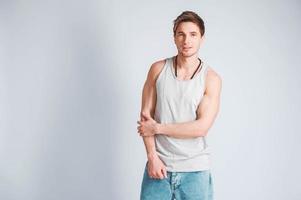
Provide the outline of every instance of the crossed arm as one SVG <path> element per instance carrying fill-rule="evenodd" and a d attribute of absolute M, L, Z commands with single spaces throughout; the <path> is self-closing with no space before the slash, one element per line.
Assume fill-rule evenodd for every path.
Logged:
<path fill-rule="evenodd" d="M 153 119 L 154 117 L 155 108 L 156 102 L 156 89 L 155 85 L 156 79 L 160 72 L 164 64 L 164 62 L 160 61 L 162 62 L 157 62 L 152 65 L 148 73 L 146 81 L 143 88 L 142 97 L 142 102 L 140 116 L 140 121 L 142 122 L 147 120 L 147 118 Z M 151 135 L 147 137 L 143 137 L 143 140 L 145 145 L 147 156 L 148 159 L 152 158 L 157 155 L 156 154 L 154 135 Z"/>
<path fill-rule="evenodd" d="M 209 70 L 207 74 L 205 86 L 205 91 L 202 99 L 198 107 L 197 112 L 197 119 L 192 121 L 180 123 L 161 124 L 156 122 L 153 118 L 153 115 L 148 115 L 148 109 L 144 110 L 146 112 L 141 112 L 141 116 L 146 120 L 138 122 L 140 125 L 137 129 L 141 136 L 143 136 L 143 140 L 152 138 L 154 141 L 154 134 L 161 134 L 177 138 L 192 138 L 197 137 L 206 136 L 215 119 L 217 115 L 219 110 L 221 89 L 222 85 L 222 81 L 218 74 L 213 71 L 214 70 Z M 153 96 L 152 101 L 145 101 L 145 105 L 144 108 L 153 108 L 150 110 L 154 110 L 155 102 L 155 85 L 150 78 L 149 84 L 145 90 L 145 96 L 150 94 Z M 150 69 L 149 77 L 152 77 L 152 72 Z M 151 102 L 152 106 L 145 106 Z M 151 143 L 155 141 L 150 142 L 150 140 L 147 141 Z M 149 98 L 145 98 L 145 100 Z"/>

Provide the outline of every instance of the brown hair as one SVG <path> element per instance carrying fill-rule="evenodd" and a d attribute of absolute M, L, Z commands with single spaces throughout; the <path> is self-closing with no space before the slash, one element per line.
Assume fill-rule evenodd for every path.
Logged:
<path fill-rule="evenodd" d="M 205 29 L 204 22 L 201 17 L 194 12 L 192 11 L 184 11 L 173 21 L 174 25 L 173 30 L 174 36 L 176 35 L 176 31 L 180 23 L 185 22 L 190 22 L 194 23 L 198 26 L 200 30 L 201 36 L 203 36 L 205 32 Z"/>

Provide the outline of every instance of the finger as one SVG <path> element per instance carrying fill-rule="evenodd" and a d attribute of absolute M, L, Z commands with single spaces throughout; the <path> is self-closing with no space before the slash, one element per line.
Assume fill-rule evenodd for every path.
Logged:
<path fill-rule="evenodd" d="M 160 179 L 163 179 L 164 177 L 164 176 L 161 171 L 158 175 L 159 180 Z"/>
<path fill-rule="evenodd" d="M 136 122 L 141 125 L 141 122 L 139 121 Z"/>
<path fill-rule="evenodd" d="M 155 175 L 153 173 L 149 173 L 149 177 L 153 179 L 155 179 Z"/>
<path fill-rule="evenodd" d="M 165 168 L 163 168 L 162 171 L 165 178 L 167 178 L 167 172 Z"/>
<path fill-rule="evenodd" d="M 140 131 L 139 130 L 140 136 L 144 136 L 144 133 Z"/>
<path fill-rule="evenodd" d="M 155 174 L 156 178 L 160 178 L 160 174 L 162 174 L 160 172 L 156 172 Z"/>

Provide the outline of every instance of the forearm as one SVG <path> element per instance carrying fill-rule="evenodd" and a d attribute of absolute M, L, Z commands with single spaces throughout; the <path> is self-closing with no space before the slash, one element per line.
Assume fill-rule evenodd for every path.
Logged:
<path fill-rule="evenodd" d="M 142 100 L 140 116 L 140 120 L 142 121 L 146 120 L 141 116 L 147 116 L 154 117 L 155 108 L 156 104 L 156 91 L 155 80 L 152 76 L 152 75 L 151 71 L 150 73 L 149 71 L 147 79 L 144 85 L 142 93 Z M 145 146 L 147 157 L 149 160 L 157 155 L 155 143 L 155 137 L 153 136 L 149 136 L 147 137 L 143 137 L 143 141 Z"/>
<path fill-rule="evenodd" d="M 166 135 L 171 137 L 180 138 L 192 138 L 204 136 L 207 134 L 207 128 L 202 123 L 201 119 L 196 120 L 187 122 L 179 123 L 159 124 L 158 125 L 157 130 L 157 134 L 161 134 Z"/>
<path fill-rule="evenodd" d="M 147 159 L 149 160 L 153 158 L 154 156 L 158 156 L 157 155 L 155 144 L 155 140 L 154 136 L 150 136 L 146 137 L 143 137 L 143 140 L 145 147 L 147 155 Z"/>
<path fill-rule="evenodd" d="M 145 147 L 148 160 L 152 159 L 155 156 L 157 156 L 156 148 L 155 143 L 155 136 L 149 136 L 147 137 L 143 137 L 143 140 Z M 142 111 L 141 114 L 142 115 L 142 113 L 146 115 L 149 115 L 153 117 L 153 113 L 148 111 Z M 142 116 L 141 118 L 142 121 Z"/>
<path fill-rule="evenodd" d="M 146 85 L 144 90 L 143 91 L 142 99 L 142 103 L 140 115 L 140 120 L 143 121 L 144 121 L 143 117 L 142 116 L 144 115 L 153 117 L 154 115 L 154 106 L 155 106 L 153 102 L 154 100 L 153 98 L 154 92 L 146 87 L 148 86 Z M 143 140 L 147 156 L 147 159 L 150 160 L 154 157 L 157 156 L 155 144 L 155 136 L 150 136 L 146 137 L 143 137 Z M 150 92 L 145 92 L 148 91 Z"/>

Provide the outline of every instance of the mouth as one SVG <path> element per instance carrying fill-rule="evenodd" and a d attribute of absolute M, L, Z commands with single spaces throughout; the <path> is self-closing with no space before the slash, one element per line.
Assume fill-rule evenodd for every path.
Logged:
<path fill-rule="evenodd" d="M 184 47 L 183 50 L 188 50 L 192 48 L 193 47 Z"/>

